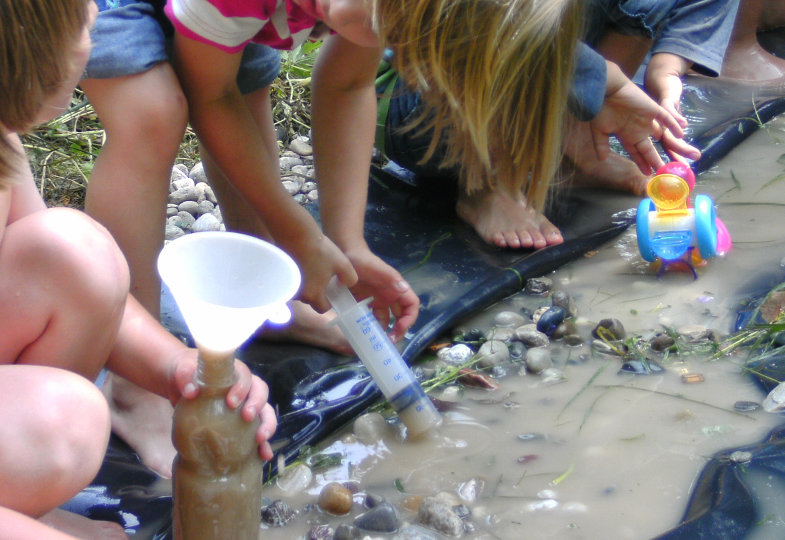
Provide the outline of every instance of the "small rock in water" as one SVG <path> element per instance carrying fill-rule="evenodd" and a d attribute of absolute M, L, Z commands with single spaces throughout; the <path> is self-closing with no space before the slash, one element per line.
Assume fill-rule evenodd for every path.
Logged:
<path fill-rule="evenodd" d="M 333 540 L 356 540 L 362 537 L 362 534 L 359 529 L 355 526 L 351 524 L 342 523 L 336 528 Z"/>
<path fill-rule="evenodd" d="M 525 361 L 527 368 L 532 372 L 538 374 L 553 366 L 550 352 L 547 348 L 537 347 L 537 348 L 528 349 Z"/>
<path fill-rule="evenodd" d="M 675 343 L 675 339 L 670 335 L 663 332 L 659 332 L 650 339 L 649 344 L 652 350 L 660 352 L 670 349 Z"/>
<path fill-rule="evenodd" d="M 479 500 L 486 487 L 487 481 L 482 478 L 473 478 L 459 485 L 457 492 L 459 497 L 464 501 L 469 502 L 475 502 Z"/>
<path fill-rule="evenodd" d="M 448 536 L 454 537 L 458 537 L 462 535 L 464 530 L 464 525 L 462 520 L 453 510 L 450 505 L 445 502 L 434 497 L 426 497 L 423 501 L 418 512 L 418 520 L 422 523 Z"/>
<path fill-rule="evenodd" d="M 738 401 L 734 403 L 734 410 L 741 412 L 753 412 L 761 409 L 761 405 L 759 403 L 751 401 Z"/>
<path fill-rule="evenodd" d="M 358 528 L 365 531 L 381 533 L 391 533 L 397 531 L 400 525 L 395 509 L 389 502 L 383 502 L 377 506 L 358 516 L 354 521 L 354 525 Z"/>
<path fill-rule="evenodd" d="M 592 336 L 599 339 L 605 339 L 609 341 L 615 341 L 624 339 L 626 336 L 626 332 L 622 324 L 618 319 L 612 318 L 608 318 L 606 319 L 602 319 L 597 325 L 592 332 Z"/>
<path fill-rule="evenodd" d="M 522 325 L 527 322 L 523 315 L 512 311 L 501 311 L 494 316 L 493 323 L 496 326 L 504 328 L 514 328 Z"/>
<path fill-rule="evenodd" d="M 487 338 L 489 341 L 494 340 L 498 341 L 507 342 L 511 341 L 514 336 L 514 328 L 508 327 L 493 327 L 487 334 Z"/>
<path fill-rule="evenodd" d="M 531 278 L 527 280 L 524 290 L 525 293 L 533 295 L 544 295 L 551 291 L 553 284 L 552 279 L 545 277 L 538 277 L 536 278 Z"/>
<path fill-rule="evenodd" d="M 351 510 L 353 502 L 353 495 L 351 491 L 341 484 L 337 482 L 330 482 L 323 487 L 318 498 L 318 505 L 324 511 L 334 515 L 345 515 Z"/>
<path fill-rule="evenodd" d="M 693 344 L 713 340 L 714 336 L 713 332 L 705 327 L 700 325 L 687 325 L 679 328 L 677 331 L 680 336 L 684 338 L 686 342 Z"/>
<path fill-rule="evenodd" d="M 451 365 L 462 365 L 474 355 L 474 351 L 467 345 L 459 343 L 450 347 L 440 349 L 437 353 L 438 358 Z"/>
<path fill-rule="evenodd" d="M 276 483 L 280 489 L 289 494 L 299 493 L 308 487 L 312 480 L 313 474 L 310 468 L 303 463 L 299 463 L 287 468 L 277 476 Z"/>
<path fill-rule="evenodd" d="M 325 524 L 319 524 L 321 525 L 316 525 L 311 528 L 308 533 L 307 540 L 334 540 L 334 530 L 329 525 Z"/>
<path fill-rule="evenodd" d="M 550 342 L 548 336 L 543 333 L 538 331 L 535 324 L 528 324 L 515 329 L 515 339 L 522 342 L 526 347 L 530 348 L 542 347 L 547 346 Z"/>
<path fill-rule="evenodd" d="M 356 419 L 353 425 L 353 432 L 358 439 L 365 444 L 369 445 L 377 442 L 382 439 L 384 434 L 388 431 L 388 425 L 383 416 L 379 413 L 374 412 L 361 415 Z"/>
<path fill-rule="evenodd" d="M 619 373 L 629 373 L 637 375 L 645 375 L 658 374 L 665 371 L 663 367 L 651 360 L 644 361 L 638 360 L 628 360 L 623 363 Z"/>
<path fill-rule="evenodd" d="M 550 307 L 541 315 L 537 323 L 537 330 L 545 334 L 549 337 L 553 335 L 556 330 L 566 317 L 566 313 L 564 309 L 560 307 Z"/>
<path fill-rule="evenodd" d="M 493 340 L 495 341 L 487 341 L 481 345 L 477 352 L 478 364 L 485 369 L 491 369 L 498 365 L 508 362 L 510 358 L 510 352 L 505 342 Z"/>
<path fill-rule="evenodd" d="M 551 299 L 552 305 L 563 308 L 569 317 L 575 317 L 577 314 L 577 308 L 573 299 L 568 294 L 560 290 L 558 290 L 553 292 Z"/>
<path fill-rule="evenodd" d="M 278 499 L 262 509 L 261 516 L 263 522 L 273 527 L 284 527 L 296 514 L 289 504 L 282 500 Z"/>

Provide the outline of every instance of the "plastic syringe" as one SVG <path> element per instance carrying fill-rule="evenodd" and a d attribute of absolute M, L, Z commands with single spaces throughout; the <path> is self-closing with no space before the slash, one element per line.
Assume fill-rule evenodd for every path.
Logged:
<path fill-rule="evenodd" d="M 441 416 L 427 396 L 396 348 L 380 325 L 365 301 L 357 302 L 347 287 L 341 285 L 334 276 L 328 284 L 326 294 L 337 315 L 337 324 L 385 397 L 407 427 L 409 435 L 416 436 L 441 423 Z"/>

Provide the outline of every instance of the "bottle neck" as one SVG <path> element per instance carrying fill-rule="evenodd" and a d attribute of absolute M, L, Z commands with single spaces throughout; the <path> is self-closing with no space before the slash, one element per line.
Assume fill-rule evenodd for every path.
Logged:
<path fill-rule="evenodd" d="M 234 358 L 233 351 L 227 354 L 208 351 L 199 350 L 196 379 L 201 387 L 226 388 L 230 387 L 235 381 Z"/>

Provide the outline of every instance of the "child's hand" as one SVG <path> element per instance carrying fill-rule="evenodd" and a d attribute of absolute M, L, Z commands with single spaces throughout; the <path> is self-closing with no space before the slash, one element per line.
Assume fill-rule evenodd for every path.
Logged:
<path fill-rule="evenodd" d="M 277 427 L 277 420 L 273 409 L 268 402 L 269 389 L 265 382 L 257 376 L 252 374 L 247 366 L 239 360 L 234 360 L 237 380 L 227 393 L 226 402 L 230 408 L 236 409 L 242 405 L 241 416 L 246 422 L 251 422 L 257 417 L 261 420 L 257 432 L 256 439 L 259 444 L 259 454 L 262 459 L 270 461 L 273 457 L 273 452 L 268 441 L 273 435 Z M 174 405 L 181 399 L 193 399 L 199 395 L 198 387 L 195 382 L 196 364 L 196 355 L 194 349 L 189 349 L 194 352 L 187 360 L 179 361 L 176 365 L 174 376 L 174 389 L 170 398 Z"/>
<path fill-rule="evenodd" d="M 642 90 L 624 76 L 616 65 L 608 62 L 608 91 L 602 108 L 599 113 L 590 123 L 595 149 L 600 160 L 605 159 L 610 151 L 608 137 L 615 134 L 643 174 L 650 175 L 664 163 L 654 146 L 650 137 L 662 141 L 670 154 L 695 159 L 700 158 L 700 151 L 683 140 L 683 130 L 675 118 L 655 102 Z"/>
<path fill-rule="evenodd" d="M 297 252 L 292 254 L 297 262 L 302 274 L 302 285 L 297 298 L 309 304 L 317 311 L 321 313 L 328 311 L 331 307 L 325 293 L 328 282 L 333 275 L 337 275 L 340 281 L 350 287 L 357 283 L 357 274 L 351 263 L 344 253 L 325 235 L 320 232 L 308 241 L 301 242 L 297 247 Z"/>
<path fill-rule="evenodd" d="M 390 337 L 394 343 L 400 340 L 415 321 L 419 310 L 419 299 L 411 288 L 398 271 L 389 265 L 365 247 L 347 253 L 359 277 L 357 284 L 352 287 L 352 292 L 358 300 L 373 296 L 370 306 L 381 326 L 385 329 L 389 325 L 391 314 L 396 318 Z"/>

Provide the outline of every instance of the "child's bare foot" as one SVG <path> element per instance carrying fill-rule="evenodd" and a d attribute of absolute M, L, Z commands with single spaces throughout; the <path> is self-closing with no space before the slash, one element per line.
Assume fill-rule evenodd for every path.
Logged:
<path fill-rule="evenodd" d="M 633 161 L 615 152 L 611 152 L 605 160 L 599 160 L 595 152 L 588 124 L 583 122 L 573 121 L 568 130 L 568 137 L 565 148 L 565 163 L 570 170 L 571 184 L 586 187 L 598 187 L 620 191 L 629 192 L 641 196 L 645 195 L 649 177 L 643 174 Z"/>
<path fill-rule="evenodd" d="M 40 518 L 39 521 L 44 524 L 59 531 L 79 539 L 88 540 L 128 540 L 128 536 L 121 525 L 113 522 L 92 520 L 86 517 L 60 509 L 54 509 Z"/>
<path fill-rule="evenodd" d="M 785 60 L 777 57 L 767 51 L 756 41 L 747 41 L 728 47 L 721 71 L 721 77 L 754 82 L 780 82 L 785 80 Z"/>
<path fill-rule="evenodd" d="M 516 198 L 501 190 L 487 190 L 469 195 L 463 194 L 459 197 L 456 207 L 456 212 L 460 218 L 472 226 L 484 241 L 502 248 L 532 248 L 539 249 L 564 242 L 560 231 L 546 217 L 527 205 L 526 198 L 520 193 Z"/>
<path fill-rule="evenodd" d="M 173 408 L 168 400 L 145 390 L 120 377 L 110 373 L 102 389 L 110 405 L 113 432 L 125 441 L 139 456 L 144 464 L 163 477 L 171 478 L 173 460 L 176 454 L 171 438 Z"/>
<path fill-rule="evenodd" d="M 284 326 L 280 327 L 269 325 L 263 326 L 257 337 L 268 340 L 301 343 L 329 350 L 341 354 L 352 356 L 354 352 L 337 325 L 329 325 L 336 315 L 331 311 L 321 315 L 310 306 L 299 301 L 293 301 L 290 305 L 292 312 L 292 320 Z"/>

